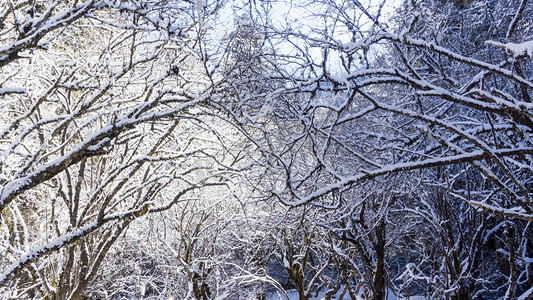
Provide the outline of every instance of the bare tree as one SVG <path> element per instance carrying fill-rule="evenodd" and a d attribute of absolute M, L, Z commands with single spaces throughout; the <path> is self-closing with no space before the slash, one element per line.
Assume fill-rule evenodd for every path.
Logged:
<path fill-rule="evenodd" d="M 417 271 L 405 273 L 451 299 L 461 299 L 496 293 L 506 299 L 532 293 L 529 287 L 531 221 L 533 217 L 533 206 L 531 198 L 531 133 L 532 127 L 531 104 L 531 29 L 527 1 L 519 1 L 512 7 L 501 1 L 489 5 L 483 1 L 448 3 L 437 1 L 408 1 L 402 4 L 396 26 L 384 21 L 384 3 L 365 3 L 358 1 L 316 1 L 299 5 L 292 1 L 291 11 L 297 11 L 297 17 L 284 24 L 269 27 L 272 40 L 281 40 L 293 55 L 278 56 L 280 65 L 274 78 L 285 80 L 284 91 L 276 95 L 273 112 L 262 118 L 268 122 L 248 125 L 249 137 L 265 155 L 269 167 L 262 179 L 266 183 L 265 194 L 290 206 L 312 205 L 327 208 L 343 207 L 342 194 L 372 184 L 372 180 L 384 180 L 395 174 L 406 179 L 393 181 L 404 213 L 416 215 L 414 222 L 423 222 L 442 233 L 435 237 L 440 248 L 430 257 L 445 257 L 443 265 L 428 269 L 439 273 L 443 281 L 437 282 Z M 502 254 L 494 260 L 503 266 L 501 272 L 491 278 L 489 269 L 476 273 L 491 250 Z M 378 229 L 386 215 L 382 215 L 368 225 Z M 443 21 L 453 17 L 463 22 L 461 28 L 455 23 Z M 493 244 L 489 241 L 496 234 L 500 242 Z M 408 193 L 420 193 L 425 189 L 426 198 Z M 495 28 L 485 35 L 483 27 Z M 299 21 L 313 18 L 313 22 Z"/>
<path fill-rule="evenodd" d="M 146 1 L 141 3 L 85 1 L 66 4 L 61 1 L 46 3 L 29 1 L 4 6 L 2 13 L 2 40 L 1 71 L 3 75 L 1 94 L 5 101 L 2 107 L 2 188 L 0 206 L 2 221 L 1 246 L 7 254 L 2 260 L 1 290 L 12 297 L 41 297 L 63 299 L 80 299 L 96 277 L 102 263 L 113 245 L 132 221 L 148 213 L 157 213 L 169 209 L 190 192 L 209 186 L 223 186 L 228 176 L 221 176 L 234 157 L 220 154 L 220 141 L 212 122 L 212 113 L 202 113 L 206 108 L 205 103 L 215 98 L 213 88 L 216 84 L 207 68 L 208 55 L 205 24 L 220 7 L 221 3 L 190 4 L 173 2 Z"/>
<path fill-rule="evenodd" d="M 223 1 L 31 1 L 7 2 L 0 10 L 0 152 L 0 250 L 0 292 L 11 297 L 70 299 L 121 296 L 174 296 L 207 299 L 224 295 L 264 297 L 267 284 L 281 290 L 282 284 L 268 272 L 279 266 L 303 300 L 325 289 L 327 298 L 337 294 L 383 300 L 389 288 L 404 296 L 418 294 L 449 299 L 492 297 L 506 299 L 531 296 L 533 196 L 531 186 L 532 134 L 532 8 L 528 1 L 406 1 L 387 16 L 388 2 L 345 0 L 233 2 L 231 8 Z M 120 256 L 139 259 L 121 268 Z M 144 233 L 158 239 L 145 242 L 138 240 Z M 173 237 L 161 236 L 160 230 L 174 233 Z M 225 20 L 233 8 L 234 20 Z"/>

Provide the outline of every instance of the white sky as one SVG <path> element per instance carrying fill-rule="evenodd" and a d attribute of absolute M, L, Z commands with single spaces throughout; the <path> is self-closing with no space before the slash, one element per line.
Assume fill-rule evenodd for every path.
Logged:
<path fill-rule="evenodd" d="M 315 37 L 317 41 L 321 40 L 329 44 L 346 44 L 352 41 L 352 34 L 346 26 L 341 21 L 342 18 L 349 18 L 358 28 L 364 34 L 370 30 L 373 23 L 355 4 L 357 0 L 330 0 L 335 3 L 336 7 L 329 6 L 323 3 L 317 3 L 312 1 L 300 0 L 286 0 L 282 1 L 275 1 L 272 5 L 271 15 L 274 26 L 280 29 L 289 29 L 293 32 L 298 32 Z M 401 4 L 401 0 L 385 0 L 379 19 L 380 23 L 387 23 L 396 9 Z M 364 7 L 367 8 L 371 15 L 375 15 L 381 2 L 373 0 L 362 0 L 358 2 Z M 333 70 L 341 68 L 340 61 L 340 53 L 332 53 L 329 63 Z M 316 61 L 321 61 L 321 49 L 317 43 L 315 48 L 311 50 L 311 54 Z M 278 46 L 284 51 L 291 52 L 292 46 L 287 42 Z M 317 13 L 328 15 L 328 23 L 324 23 L 323 18 L 317 17 Z M 328 28 L 328 39 L 325 39 L 321 32 L 324 28 Z M 356 42 L 360 36 L 355 36 Z M 342 10 L 343 16 L 338 12 Z M 302 42 L 297 44 L 303 46 Z M 295 43 L 297 39 L 292 39 Z"/>

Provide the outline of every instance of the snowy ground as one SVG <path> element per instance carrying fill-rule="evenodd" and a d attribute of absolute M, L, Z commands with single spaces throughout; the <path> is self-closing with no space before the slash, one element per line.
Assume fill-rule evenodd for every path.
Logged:
<path fill-rule="evenodd" d="M 278 292 L 270 293 L 267 296 L 267 300 L 298 300 L 298 294 L 296 290 L 290 290 L 285 292 L 289 298 L 287 299 L 285 296 Z M 387 298 L 385 299 L 390 300 L 425 300 L 425 297 L 421 296 L 412 296 L 408 298 L 399 298 L 390 290 L 388 290 Z M 319 293 L 318 297 L 313 297 L 309 300 L 319 300 L 324 299 L 325 295 L 325 290 Z M 350 300 L 349 295 L 345 295 L 343 299 L 337 298 L 340 296 L 336 294 L 332 299 L 341 300 Z M 359 299 L 364 300 L 364 297 L 360 297 Z"/>

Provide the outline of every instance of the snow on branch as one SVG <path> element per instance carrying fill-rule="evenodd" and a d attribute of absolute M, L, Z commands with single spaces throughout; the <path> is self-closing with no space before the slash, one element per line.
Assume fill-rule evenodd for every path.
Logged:
<path fill-rule="evenodd" d="M 392 41 L 402 43 L 406 45 L 424 49 L 443 55 L 459 62 L 465 63 L 465 64 L 481 68 L 495 73 L 515 81 L 530 88 L 533 88 L 533 83 L 523 77 L 519 76 L 510 70 L 508 70 L 497 65 L 492 64 L 473 58 L 464 56 L 432 42 L 429 42 L 424 40 L 407 37 L 400 37 L 393 35 L 384 36 L 384 37 Z"/>
<path fill-rule="evenodd" d="M 108 222 L 115 220 L 121 220 L 132 217 L 139 217 L 147 213 L 150 207 L 148 203 L 137 209 L 118 214 L 110 215 L 100 220 L 95 221 L 81 228 L 74 229 L 68 233 L 65 234 L 46 244 L 38 246 L 27 252 L 20 258 L 9 266 L 0 276 L 0 287 L 8 280 L 10 276 L 17 273 L 29 264 L 42 256 L 57 250 L 82 238 L 93 232 Z"/>
<path fill-rule="evenodd" d="M 528 57 L 533 58 L 533 40 L 520 43 L 505 43 L 505 44 L 498 42 L 489 40 L 484 43 L 489 45 L 498 47 L 504 49 L 508 53 L 513 56 L 514 59 L 524 58 Z"/>
<path fill-rule="evenodd" d="M 412 162 L 400 163 L 388 165 L 378 169 L 370 171 L 363 171 L 356 175 L 346 177 L 336 183 L 325 186 L 306 196 L 299 196 L 296 202 L 285 202 L 286 205 L 296 206 L 305 204 L 334 191 L 340 190 L 346 187 L 357 183 L 367 179 L 370 179 L 389 174 L 420 169 L 425 169 L 437 166 L 450 165 L 465 162 L 472 162 L 488 158 L 495 155 L 499 157 L 506 156 L 524 154 L 533 154 L 533 148 L 522 148 L 518 149 L 513 149 L 495 150 L 490 154 L 480 150 L 462 154 Z"/>
<path fill-rule="evenodd" d="M 495 215 L 504 216 L 520 219 L 531 222 L 533 219 L 533 213 L 529 213 L 525 212 L 523 208 L 514 208 L 508 209 L 487 204 L 482 202 L 476 201 L 470 201 L 469 204 L 477 208 L 481 209 L 481 211 L 490 213 Z"/>
<path fill-rule="evenodd" d="M 51 10 L 55 5 L 50 8 L 49 13 L 43 14 L 42 19 L 30 20 L 26 23 L 27 28 L 18 40 L 14 41 L 11 45 L 0 47 L 0 67 L 1 67 L 21 57 L 17 54 L 20 52 L 37 46 L 38 44 L 45 35 L 54 30 L 70 24 L 83 16 L 92 9 L 95 4 L 95 0 L 89 0 L 84 3 L 64 11 L 60 12 L 55 15 L 51 16 Z"/>
<path fill-rule="evenodd" d="M 27 93 L 27 90 L 24 88 L 0 88 L 0 95 L 7 94 L 23 94 Z"/>

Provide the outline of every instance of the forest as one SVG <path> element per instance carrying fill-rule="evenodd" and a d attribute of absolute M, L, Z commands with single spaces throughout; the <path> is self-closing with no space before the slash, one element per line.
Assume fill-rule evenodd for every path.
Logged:
<path fill-rule="evenodd" d="M 0 0 L 0 299 L 258 299 L 352 299 L 444 299 L 451 300 L 482 299 L 533 300 L 533 0 Z"/>

